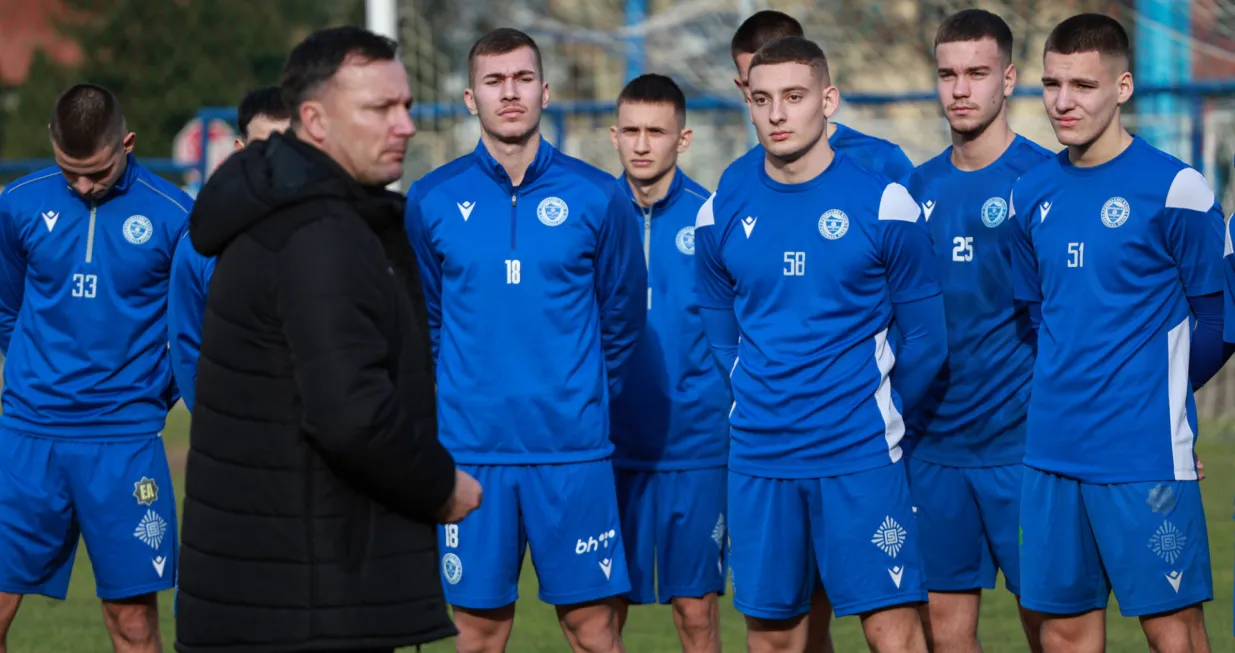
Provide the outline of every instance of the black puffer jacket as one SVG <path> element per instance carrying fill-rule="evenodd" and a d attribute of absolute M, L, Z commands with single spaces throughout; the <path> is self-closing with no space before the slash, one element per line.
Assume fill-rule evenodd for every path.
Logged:
<path fill-rule="evenodd" d="M 288 135 L 276 135 L 231 157 L 202 189 L 189 222 L 194 249 L 218 259 L 208 295 L 185 486 L 176 647 L 182 653 L 261 651 L 340 651 L 408 646 L 456 634 L 446 609 L 438 569 L 434 520 L 453 490 L 455 464 L 437 438 L 434 379 L 426 315 L 412 251 L 404 230 L 402 196 L 360 186 L 323 152 Z"/>

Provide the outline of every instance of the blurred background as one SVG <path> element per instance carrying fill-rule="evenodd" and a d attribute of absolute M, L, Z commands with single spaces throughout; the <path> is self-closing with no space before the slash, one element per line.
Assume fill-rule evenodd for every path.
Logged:
<path fill-rule="evenodd" d="M 681 164 L 695 178 L 710 188 L 726 165 L 754 143 L 744 104 L 734 85 L 728 40 L 741 20 L 758 9 L 775 8 L 796 16 L 826 51 L 843 98 L 837 121 L 899 144 L 916 164 L 926 160 L 948 145 L 948 130 L 935 101 L 931 43 L 941 18 L 959 9 L 977 5 L 1000 13 L 1013 29 L 1020 84 L 1010 112 L 1015 129 L 1048 148 L 1058 149 L 1040 103 L 1041 49 L 1048 31 L 1066 16 L 1090 10 L 1119 18 L 1133 37 L 1136 93 L 1124 118 L 1131 130 L 1200 170 L 1217 190 L 1228 213 L 1235 207 L 1235 0 L 1005 0 L 997 3 L 954 0 L 387 0 L 0 0 L 0 185 L 51 163 L 45 123 L 57 93 L 78 80 L 102 83 L 119 94 L 144 163 L 191 191 L 231 152 L 236 104 L 249 88 L 277 82 L 284 57 L 292 45 L 316 28 L 341 24 L 363 25 L 398 38 L 417 104 L 413 112 L 418 127 L 406 168 L 404 186 L 433 168 L 471 150 L 479 136 L 478 124 L 462 108 L 467 51 L 477 37 L 496 26 L 515 26 L 532 34 L 542 48 L 553 103 L 543 119 L 547 138 L 568 153 L 615 173 L 620 169 L 608 137 L 616 95 L 627 80 L 646 71 L 669 74 L 684 88 L 692 104 L 688 119 L 697 136 Z M 1229 370 L 1199 398 L 1206 418 L 1235 416 L 1235 383 L 1228 383 Z"/>

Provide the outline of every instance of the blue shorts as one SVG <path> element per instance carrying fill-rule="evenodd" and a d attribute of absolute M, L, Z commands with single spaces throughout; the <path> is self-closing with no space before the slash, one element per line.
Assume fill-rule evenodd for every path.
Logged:
<path fill-rule="evenodd" d="M 620 526 L 612 464 L 608 459 L 579 463 L 544 465 L 458 465 L 479 482 L 485 492 L 481 507 L 458 524 L 439 526 L 438 542 L 445 595 L 449 604 L 470 609 L 494 609 L 514 603 L 519 596 L 517 588 L 524 555 L 529 545 L 538 580 L 540 600 L 553 605 L 571 605 L 619 595 L 630 590 Z"/>
<path fill-rule="evenodd" d="M 19 594 L 40 594 L 59 599 L 65 599 L 80 538 L 84 538 L 95 578 L 98 598 L 119 600 L 173 588 L 178 561 L 176 506 L 163 440 L 158 436 L 124 441 L 78 441 L 40 437 L 0 428 L 0 524 L 0 560 L 0 591 Z"/>
<path fill-rule="evenodd" d="M 821 580 L 837 617 L 859 614 L 899 605 L 927 601 L 922 565 L 917 548 L 917 530 L 902 462 L 848 475 L 810 479 L 769 479 L 730 472 L 728 485 L 732 575 L 735 607 L 745 615 L 761 619 L 784 620 L 808 613 L 812 596 Z"/>
<path fill-rule="evenodd" d="M 699 598 L 711 593 L 723 594 L 727 574 L 726 487 L 728 469 L 722 467 L 679 471 L 650 471 L 616 470 L 616 481 L 622 533 L 632 590 L 623 597 L 635 604 L 667 603 L 676 597 Z"/>
<path fill-rule="evenodd" d="M 1029 609 L 1052 614 L 1074 614 L 1105 608 L 1112 589 L 1124 616 L 1156 615 L 1213 599 L 1213 586 L 1206 524 L 1198 481 L 1141 482 L 1105 485 L 1089 484 L 1027 467 L 1024 474 L 1021 514 L 1022 535 L 1022 604 Z"/>
<path fill-rule="evenodd" d="M 948 467 L 910 458 L 906 464 L 917 524 L 921 537 L 919 548 L 926 569 L 926 586 L 929 591 L 950 592 L 995 588 L 997 570 L 1002 569 L 1007 589 L 1014 595 L 1019 595 L 1020 582 L 1019 515 L 1024 468 L 1020 464 L 983 468 Z"/>

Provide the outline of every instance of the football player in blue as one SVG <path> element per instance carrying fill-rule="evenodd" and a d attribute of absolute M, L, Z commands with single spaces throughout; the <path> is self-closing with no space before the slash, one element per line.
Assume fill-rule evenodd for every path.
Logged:
<path fill-rule="evenodd" d="M 177 245 L 173 259 L 168 304 L 168 325 L 170 341 L 172 368 L 186 408 L 191 411 L 194 404 L 197 364 L 201 343 L 201 334 L 209 282 L 214 270 L 215 260 L 201 255 L 193 247 L 186 233 Z M 290 126 L 290 117 L 276 85 L 253 90 L 243 98 L 238 108 L 238 126 L 242 135 L 234 142 L 234 148 L 239 151 L 249 143 L 267 138 L 271 133 L 284 131 Z"/>
<path fill-rule="evenodd" d="M 905 430 L 902 416 L 918 404 L 947 355 L 944 312 L 926 232 L 916 224 L 920 210 L 904 187 L 866 169 L 828 145 L 825 126 L 838 101 L 821 48 L 804 38 L 788 36 L 765 44 L 750 62 L 750 111 L 766 156 L 745 178 L 730 174 L 700 211 L 696 223 L 698 295 L 707 336 L 724 369 L 729 370 L 733 396 L 728 488 L 734 604 L 747 618 L 749 647 L 756 651 L 805 651 L 813 593 L 822 586 L 838 616 L 860 615 L 871 650 L 927 651 L 917 606 L 928 598 L 900 445 Z M 897 357 L 890 350 L 888 330 L 894 317 L 905 342 Z"/>
<path fill-rule="evenodd" d="M 1194 455 L 1198 424 L 1193 393 L 1222 366 L 1223 218 L 1210 186 L 1199 172 L 1127 132 L 1120 122 L 1121 108 L 1133 95 L 1129 38 L 1117 20 L 1098 14 L 1082 14 L 1063 21 L 1048 36 L 1044 51 L 1044 106 L 1060 143 L 1068 147 L 1053 159 L 1025 173 L 1013 186 L 1008 209 L 1016 227 L 1012 261 L 1016 299 L 1027 302 L 1039 334 L 1028 415 L 1021 510 L 1021 605 L 1047 614 L 1041 633 L 1044 651 L 1104 651 L 1107 602 L 1113 589 L 1122 615 L 1138 617 L 1152 651 L 1208 651 L 1201 604 L 1213 598 L 1207 531 Z"/>
<path fill-rule="evenodd" d="M 925 631 L 934 651 L 979 652 L 978 623 L 981 590 L 995 588 L 997 570 L 1003 570 L 1007 590 L 1019 596 L 1019 520 L 1026 411 L 1036 343 L 1026 306 L 1013 300 L 1010 253 L 1014 227 L 1008 221 L 1007 197 L 1014 181 L 1024 172 L 1052 157 L 1051 153 L 1012 131 L 1007 119 L 1007 100 L 1015 88 L 1017 72 L 1012 62 L 1013 35 L 1005 20 L 985 10 L 967 9 L 946 18 L 936 32 L 935 53 L 939 99 L 951 129 L 952 146 L 908 175 L 906 187 L 922 208 L 921 222 L 931 235 L 947 320 L 948 360 L 920 408 L 909 420 L 914 444 L 906 458 L 930 597 Z M 1039 651 L 1037 613 L 1021 611 L 1031 651 Z"/>
<path fill-rule="evenodd" d="M 632 590 L 623 596 L 620 618 L 624 624 L 629 604 L 670 603 L 683 650 L 688 653 L 720 652 L 718 595 L 724 592 L 727 573 L 726 490 L 730 393 L 713 359 L 703 331 L 695 290 L 694 235 L 696 213 L 710 194 L 677 167 L 678 155 L 689 147 L 692 133 L 686 126 L 686 98 L 675 82 L 664 75 L 648 74 L 633 79 L 618 96 L 616 122 L 610 132 L 624 171 L 618 182 L 630 199 L 631 215 L 641 225 L 648 272 L 647 326 L 635 349 L 623 389 L 613 402 L 611 419 L 619 510 Z"/>
<path fill-rule="evenodd" d="M 3 412 L 0 418 L 0 560 L 0 645 L 4 640 L 24 594 L 40 594 L 64 600 L 80 539 L 85 538 L 107 629 L 116 652 L 161 651 L 156 592 L 173 587 L 177 557 L 176 505 L 161 430 L 178 395 L 170 368 L 165 320 L 169 270 L 175 244 L 184 232 L 191 201 L 182 190 L 140 166 L 132 154 L 136 136 L 128 131 L 120 103 L 111 90 L 81 83 L 68 89 L 55 102 L 49 127 L 56 165 L 8 184 L 0 198 L 0 350 L 5 354 Z"/>
<path fill-rule="evenodd" d="M 841 152 L 865 168 L 894 180 L 900 180 L 915 167 L 900 147 L 886 140 L 868 135 L 839 123 L 829 120 L 827 138 L 833 151 Z M 803 28 L 798 20 L 782 12 L 773 10 L 763 10 L 753 14 L 742 23 L 731 39 L 730 52 L 737 71 L 734 83 L 749 101 L 749 70 L 752 57 L 766 43 L 777 38 L 789 36 L 804 37 Z M 758 145 L 740 159 L 759 166 L 763 159 L 763 145 Z"/>
<path fill-rule="evenodd" d="M 215 258 L 202 256 L 194 249 L 186 232 L 176 247 L 172 263 L 168 304 L 168 324 L 172 368 L 186 408 L 192 412 L 194 404 L 197 369 L 207 292 L 215 264 Z M 254 141 L 266 139 L 271 133 L 286 131 L 290 124 L 290 113 L 286 108 L 277 86 L 269 86 L 252 91 L 243 98 L 238 108 L 238 126 L 242 136 L 233 143 L 237 151 Z"/>
<path fill-rule="evenodd" d="M 622 386 L 622 371 L 646 323 L 647 269 L 629 199 L 611 175 L 554 149 L 540 134 L 540 117 L 550 98 L 536 42 L 519 30 L 500 28 L 477 40 L 470 53 L 466 104 L 479 119 L 482 136 L 474 151 L 428 174 L 409 189 L 406 220 L 420 270 L 437 369 L 440 438 L 461 467 L 487 489 L 485 504 L 461 523 L 444 526 L 439 535 L 444 589 L 460 633 L 457 642 L 460 651 L 504 651 L 513 623 L 518 581 L 526 549 L 530 547 L 542 600 L 555 606 L 566 638 L 575 651 L 610 653 L 621 650 L 616 597 L 629 591 L 614 479 L 609 403 Z"/>

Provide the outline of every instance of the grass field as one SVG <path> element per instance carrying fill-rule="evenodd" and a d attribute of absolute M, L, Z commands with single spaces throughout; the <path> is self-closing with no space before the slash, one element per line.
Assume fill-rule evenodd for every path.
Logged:
<path fill-rule="evenodd" d="M 1235 495 L 1235 439 L 1215 429 L 1203 429 L 1199 453 L 1206 466 L 1207 478 L 1202 485 L 1208 521 L 1216 600 L 1206 605 L 1207 623 L 1214 652 L 1235 653 L 1235 639 L 1232 635 L 1232 588 L 1235 563 L 1235 522 L 1232 518 L 1232 499 Z M 41 597 L 27 597 L 9 636 L 9 650 L 15 653 L 54 651 L 62 653 L 93 653 L 111 650 L 104 628 L 88 560 L 84 548 L 79 553 L 68 598 L 64 603 Z M 509 649 L 513 653 L 533 653 L 569 650 L 562 638 L 552 608 L 537 601 L 535 575 L 528 563 L 523 576 L 516 624 Z M 1013 599 L 1001 589 L 986 594 L 981 619 L 981 636 L 987 653 L 1025 651 Z M 667 652 L 679 649 L 669 613 L 666 607 L 646 607 L 634 609 L 624 637 L 629 652 Z M 1136 621 L 1119 617 L 1112 599 L 1108 639 L 1110 652 L 1147 650 Z M 178 408 L 169 418 L 165 439 L 178 489 L 183 477 L 183 463 L 187 445 L 187 415 Z M 857 618 L 844 618 L 834 624 L 835 649 L 841 653 L 866 650 Z M 729 651 L 744 650 L 744 629 L 741 617 L 726 599 L 722 605 L 723 645 Z M 173 650 L 174 632 L 170 590 L 161 596 L 163 634 L 167 651 Z M 423 648 L 428 653 L 443 653 L 453 650 L 451 641 Z"/>

